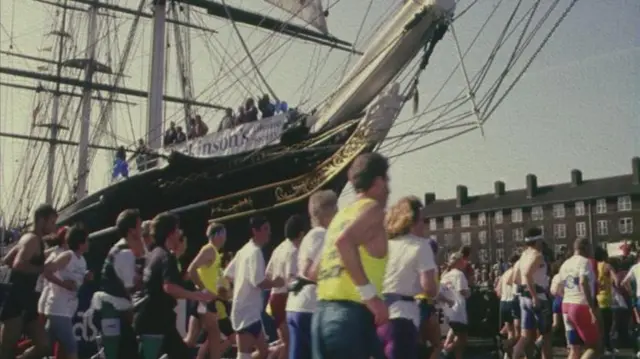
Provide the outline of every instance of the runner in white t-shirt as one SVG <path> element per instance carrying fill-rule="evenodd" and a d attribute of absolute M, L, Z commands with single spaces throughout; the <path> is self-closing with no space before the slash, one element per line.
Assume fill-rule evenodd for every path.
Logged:
<path fill-rule="evenodd" d="M 621 283 L 619 287 L 627 288 L 628 292 L 632 294 L 632 290 L 631 281 L 635 282 L 635 295 L 634 293 L 635 300 L 633 300 L 631 308 L 633 311 L 634 318 L 638 318 L 640 315 L 640 255 L 638 258 L 638 262 L 633 265 L 626 274 Z M 640 350 L 636 354 L 636 358 L 640 358 Z M 638 340 L 635 337 L 634 340 Z"/>
<path fill-rule="evenodd" d="M 389 237 L 388 250 L 388 257 L 382 291 L 383 297 L 389 308 L 389 322 L 377 328 L 378 335 L 383 342 L 385 352 L 387 359 L 417 359 L 419 354 L 418 345 L 418 329 L 420 325 L 420 309 L 414 297 L 423 293 L 432 298 L 436 296 L 438 288 L 437 277 L 438 272 L 429 240 L 421 236 L 424 232 L 424 222 L 422 212 L 423 205 L 417 197 L 404 197 L 391 207 L 386 216 L 385 225 Z"/>
<path fill-rule="evenodd" d="M 595 290 L 596 276 L 588 257 L 589 242 L 582 237 L 574 242 L 574 255 L 565 261 L 559 271 L 560 279 L 564 284 L 563 302 L 562 307 L 567 338 L 567 342 L 570 347 L 569 358 L 576 358 L 582 344 L 587 348 L 582 355 L 582 359 L 596 358 L 599 354 L 600 344 L 600 333 L 597 314 L 598 310 L 595 298 Z"/>
<path fill-rule="evenodd" d="M 276 278 L 282 278 L 286 281 L 284 286 L 272 288 L 267 306 L 267 313 L 272 317 L 280 339 L 284 346 L 284 350 L 288 352 L 289 342 L 289 333 L 286 321 L 286 307 L 288 294 L 288 290 L 286 284 L 294 279 L 297 274 L 297 269 L 298 249 L 303 238 L 308 230 L 308 225 L 306 220 L 303 216 L 297 215 L 293 215 L 285 222 L 285 235 L 286 239 L 275 248 L 266 269 L 266 276 L 271 279 Z"/>
<path fill-rule="evenodd" d="M 309 199 L 308 210 L 313 228 L 306 234 L 299 246 L 297 268 L 297 282 L 292 286 L 288 296 L 286 308 L 287 323 L 289 330 L 289 359 L 300 359 L 311 358 L 311 324 L 312 314 L 316 308 L 316 275 L 315 270 L 319 262 L 327 227 L 338 210 L 337 204 L 338 200 L 337 195 L 332 191 L 327 190 L 314 193 Z"/>
<path fill-rule="evenodd" d="M 78 305 L 77 291 L 84 281 L 87 271 L 87 265 L 83 255 L 88 247 L 87 241 L 88 233 L 83 229 L 74 226 L 69 229 L 67 237 L 69 250 L 60 253 L 45 266 L 45 276 L 49 282 L 50 291 L 44 302 L 43 313 L 48 317 L 45 328 L 53 340 L 59 343 L 66 358 L 78 359 L 78 347 L 74 332 L 72 319 L 75 315 Z"/>
<path fill-rule="evenodd" d="M 262 290 L 283 286 L 285 281 L 281 278 L 270 279 L 265 276 L 265 263 L 261 247 L 268 243 L 270 236 L 270 224 L 264 217 L 253 217 L 250 221 L 251 232 L 253 236 L 236 254 L 231 264 L 225 271 L 225 277 L 233 278 L 233 302 L 230 317 L 233 328 L 237 334 L 237 342 L 238 350 L 237 359 L 249 359 L 256 348 L 262 356 L 266 356 L 268 352 L 262 325 L 261 316 L 263 305 Z"/>
<path fill-rule="evenodd" d="M 466 266 L 461 253 L 457 252 L 450 255 L 447 265 L 447 270 L 442 276 L 440 282 L 440 295 L 450 301 L 452 305 L 445 306 L 443 309 L 445 316 L 449 319 L 450 333 L 454 334 L 447 337 L 454 340 L 447 340 L 443 347 L 445 352 L 454 352 L 457 359 L 462 359 L 463 352 L 467 341 L 468 325 L 468 321 L 466 307 L 466 298 L 470 295 L 468 282 L 462 269 Z"/>

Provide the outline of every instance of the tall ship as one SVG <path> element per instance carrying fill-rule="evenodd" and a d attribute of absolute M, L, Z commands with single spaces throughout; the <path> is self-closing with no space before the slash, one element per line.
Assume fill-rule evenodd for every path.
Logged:
<path fill-rule="evenodd" d="M 59 208 L 59 225 L 82 223 L 93 233 L 87 260 L 89 268 L 97 273 L 109 247 L 117 239 L 113 226 L 118 213 L 126 208 L 138 208 L 145 220 L 167 210 L 177 214 L 187 237 L 188 255 L 198 250 L 206 224 L 214 219 L 228 226 L 227 250 L 234 251 L 250 237 L 246 225 L 250 216 L 263 215 L 270 220 L 274 242 L 281 241 L 284 221 L 292 214 L 305 213 L 309 196 L 322 188 L 344 194 L 349 164 L 361 153 L 379 151 L 394 159 L 472 132 L 484 134 L 483 127 L 511 92 L 578 0 L 525 2 L 461 0 L 362 0 L 358 1 L 320 0 L 10 0 L 1 2 L 0 83 L 3 99 L 16 94 L 16 100 L 2 102 L 0 128 L 1 149 L 0 158 L 0 242 L 9 243 L 29 224 L 31 212 L 42 201 Z M 31 9 L 45 9 L 51 22 L 39 47 L 21 41 L 16 29 L 30 16 Z M 83 316 L 94 288 L 81 288 L 80 305 L 76 318 L 82 357 L 95 353 L 95 326 Z M 8 110 L 20 105 L 29 109 L 16 115 Z M 484 42 L 485 52 L 473 52 L 479 42 Z M 17 94 L 32 96 L 26 106 Z M 281 97 L 283 83 L 290 89 Z"/>
<path fill-rule="evenodd" d="M 431 0 L 391 1 L 383 19 L 365 21 L 374 0 L 351 6 L 362 19 L 354 42 L 340 39 L 341 23 L 332 24 L 333 13 L 340 10 L 339 2 L 284 0 L 251 1 L 256 8 L 261 3 L 282 16 L 247 8 L 251 5 L 212 0 L 154 1 L 136 1 L 68 0 L 36 0 L 33 5 L 54 8 L 58 17 L 48 35 L 57 39 L 48 50 L 51 59 L 3 49 L 2 55 L 42 64 L 37 71 L 0 65 L 1 85 L 19 90 L 33 90 L 39 99 L 33 110 L 33 123 L 28 134 L 0 132 L 0 136 L 29 141 L 37 151 L 27 151 L 22 158 L 25 170 L 15 176 L 15 196 L 4 200 L 2 211 L 4 226 L 19 227 L 28 223 L 28 214 L 35 203 L 42 199 L 59 207 L 61 226 L 81 222 L 98 238 L 114 236 L 113 224 L 118 213 L 125 208 L 138 208 L 146 220 L 165 210 L 178 214 L 188 238 L 200 238 L 207 221 L 215 220 L 226 224 L 232 237 L 231 248 L 241 245 L 247 237 L 246 222 L 250 216 L 264 215 L 271 221 L 274 238 L 280 238 L 284 222 L 292 213 L 305 213 L 308 196 L 320 189 L 331 189 L 340 194 L 347 183 L 346 170 L 358 154 L 408 145 L 430 134 L 434 139 L 430 145 L 482 128 L 577 1 L 553 4 L 544 10 L 539 1 L 530 7 L 497 3 L 487 15 L 485 25 L 493 18 L 502 27 L 493 49 L 471 71 L 467 54 L 483 31 L 481 27 L 466 49 L 462 48 L 455 30 L 477 6 L 477 1 Z M 340 54 L 347 59 L 332 89 L 321 94 L 322 98 L 294 103 L 278 97 L 276 87 L 268 81 L 259 53 L 266 50 L 250 45 L 246 28 L 258 29 L 296 44 L 309 44 Z M 199 100 L 193 80 L 202 75 L 194 70 L 192 52 L 197 37 L 216 38 L 218 31 L 210 27 L 213 20 L 226 22 L 230 40 L 239 51 L 244 67 L 243 75 L 234 74 L 237 83 L 253 81 L 264 93 L 239 102 L 241 107 Z M 465 87 L 457 96 L 436 107 L 437 88 L 429 83 L 430 70 L 441 65 L 429 61 L 442 42 L 452 43 L 458 61 L 451 74 L 464 79 Z M 130 108 L 134 97 L 146 99 L 146 110 L 136 123 L 146 123 L 138 139 L 104 145 L 116 106 Z M 146 37 L 150 50 L 146 62 L 148 86 L 145 90 L 123 86 L 143 20 L 148 22 Z M 110 180 L 103 186 L 88 186 L 98 150 L 114 155 Z M 123 30 L 113 30 L 114 18 L 127 16 L 128 34 L 114 61 L 107 51 L 108 64 L 100 61 L 100 47 L 115 51 L 109 37 Z M 208 123 L 198 114 L 205 109 L 226 112 L 230 125 Z M 77 18 L 86 14 L 86 47 L 80 52 L 72 34 L 79 31 Z M 309 61 L 309 74 L 323 63 L 318 55 L 310 60 L 299 52 L 287 60 Z M 396 122 L 407 102 L 415 105 L 410 124 Z M 170 74 L 177 77 L 180 96 L 167 94 Z M 433 96 L 423 111 L 418 110 L 420 93 L 428 92 Z M 181 107 L 179 116 L 167 117 L 167 103 L 176 103 Z M 112 241 L 94 241 L 100 257 Z M 532 45 L 532 39 L 547 21 L 545 37 Z M 3 80 L 8 78 L 29 79 L 35 86 Z M 357 42 L 368 25 L 373 29 L 365 41 Z M 230 63 L 215 70 L 227 74 L 233 73 Z M 494 61 L 505 47 L 505 64 Z M 75 165 L 75 177 L 69 174 L 67 161 Z M 554 24 L 544 12 L 558 14 Z M 175 72 L 170 71 L 170 59 L 175 59 Z M 43 169 L 39 178 L 33 174 L 36 167 Z M 175 131 L 181 132 L 182 140 L 175 140 Z M 77 116 L 69 109 L 75 105 Z"/>

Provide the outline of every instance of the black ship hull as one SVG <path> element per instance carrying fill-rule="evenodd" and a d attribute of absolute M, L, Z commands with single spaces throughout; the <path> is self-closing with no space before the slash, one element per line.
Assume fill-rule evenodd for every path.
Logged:
<path fill-rule="evenodd" d="M 180 216 L 182 229 L 187 237 L 187 260 L 196 252 L 204 241 L 204 232 L 208 222 L 214 220 L 224 223 L 228 230 L 228 239 L 225 250 L 233 252 L 240 248 L 250 236 L 247 225 L 249 216 L 260 214 L 268 218 L 272 228 L 272 244 L 264 249 L 266 253 L 282 239 L 284 222 L 293 214 L 306 214 L 308 197 L 320 189 L 331 189 L 340 194 L 347 181 L 347 168 L 357 155 L 374 149 L 375 143 L 368 140 L 368 126 L 359 126 L 359 121 L 353 121 L 296 144 L 297 149 L 267 148 L 253 155 L 258 158 L 253 162 L 240 162 L 251 157 L 245 153 L 239 158 L 197 159 L 174 153 L 168 166 L 143 173 L 108 188 L 62 210 L 60 220 L 61 224 L 82 223 L 93 233 L 87 260 L 91 270 L 98 270 L 109 248 L 118 238 L 113 227 L 118 213 L 126 208 L 138 208 L 145 220 L 167 210 Z"/>
<path fill-rule="evenodd" d="M 356 129 L 357 121 L 297 142 L 291 146 L 280 145 L 268 147 L 256 152 L 216 158 L 194 158 L 174 151 L 169 157 L 167 165 L 140 173 L 130 178 L 116 183 L 60 210 L 59 222 L 62 224 L 83 223 L 92 233 L 113 226 L 120 211 L 127 208 L 138 208 L 143 218 L 149 219 L 161 212 L 180 209 L 186 210 L 191 206 L 198 207 L 205 203 L 237 193 L 284 181 L 304 175 L 310 172 L 318 165 L 339 151 Z M 226 209 L 219 213 L 208 213 L 217 217 L 221 214 L 235 213 L 242 208 Z M 261 198 L 252 197 L 252 201 L 263 202 Z"/>

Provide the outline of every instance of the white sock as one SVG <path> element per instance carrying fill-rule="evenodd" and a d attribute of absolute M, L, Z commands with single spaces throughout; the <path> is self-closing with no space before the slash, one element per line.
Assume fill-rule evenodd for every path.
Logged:
<path fill-rule="evenodd" d="M 251 359 L 252 357 L 251 353 L 244 353 L 238 352 L 236 358 L 239 359 Z"/>

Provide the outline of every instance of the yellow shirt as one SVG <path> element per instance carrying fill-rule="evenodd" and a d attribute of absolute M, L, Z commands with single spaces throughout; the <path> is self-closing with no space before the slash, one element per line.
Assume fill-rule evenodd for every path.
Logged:
<path fill-rule="evenodd" d="M 344 230 L 360 216 L 375 200 L 364 198 L 356 201 L 338 212 L 327 229 L 323 250 L 321 257 L 317 285 L 317 296 L 319 300 L 342 300 L 358 302 L 362 302 L 359 294 L 350 276 L 346 271 L 337 251 L 335 243 Z M 373 258 L 364 247 L 358 247 L 364 271 L 371 284 L 375 286 L 378 292 L 381 292 L 388 257 L 380 258 Z"/>
<path fill-rule="evenodd" d="M 209 243 L 204 246 L 209 246 L 214 250 L 215 256 L 215 260 L 209 265 L 203 266 L 196 269 L 198 274 L 206 289 L 213 294 L 217 295 L 218 291 L 218 282 L 220 277 L 221 269 L 221 257 L 218 252 L 215 246 Z"/>
<path fill-rule="evenodd" d="M 596 296 L 597 302 L 600 308 L 610 308 L 613 299 L 612 288 L 612 279 L 609 271 L 604 271 L 605 262 L 597 262 L 598 272 L 598 276 L 597 280 L 598 284 L 598 292 Z"/>

